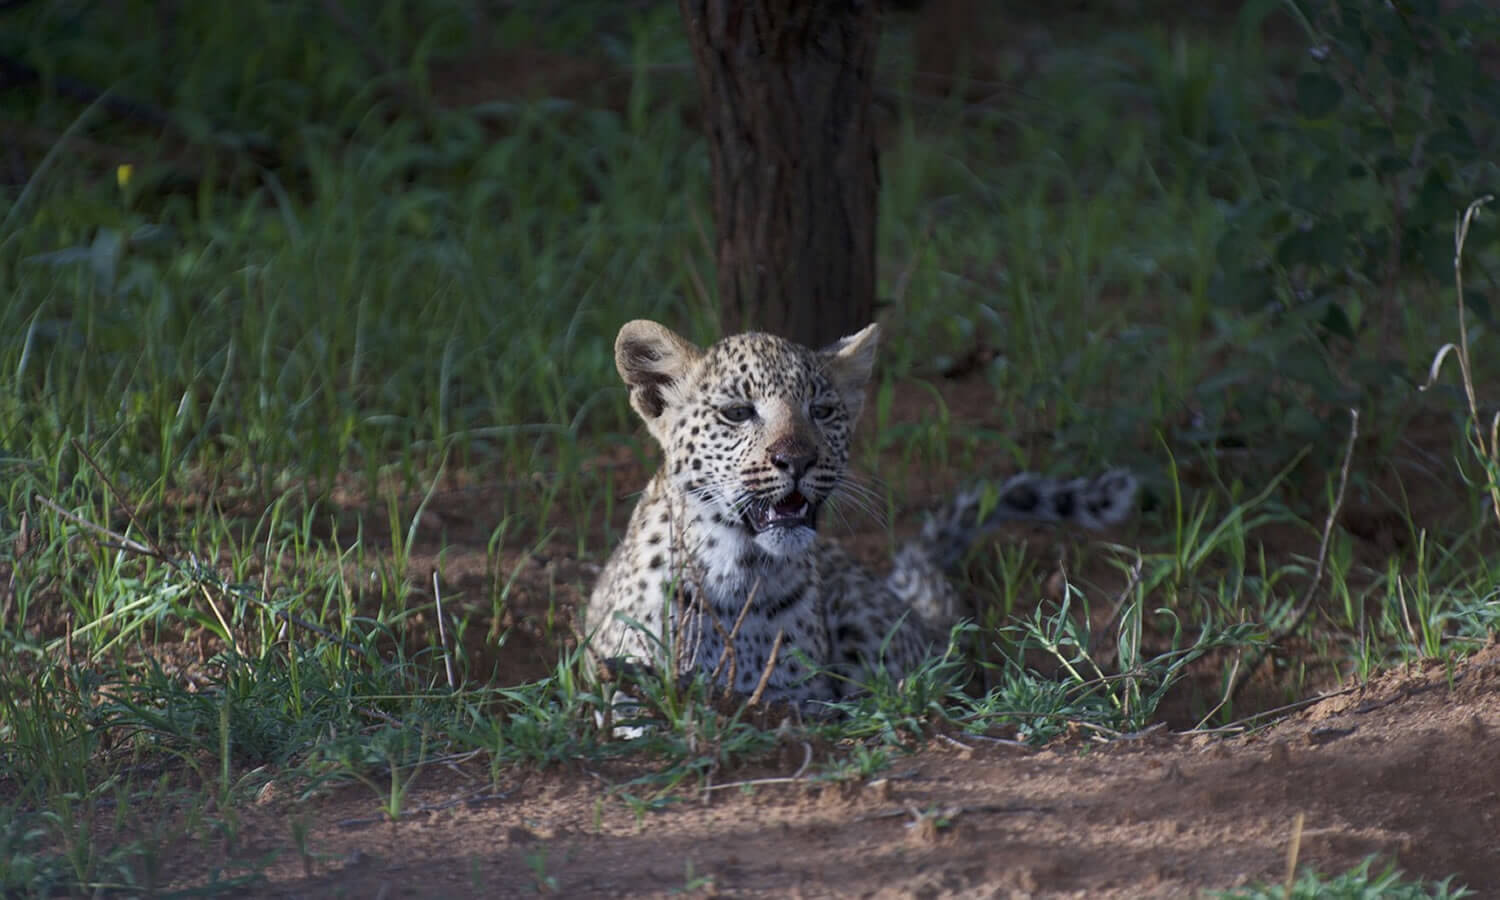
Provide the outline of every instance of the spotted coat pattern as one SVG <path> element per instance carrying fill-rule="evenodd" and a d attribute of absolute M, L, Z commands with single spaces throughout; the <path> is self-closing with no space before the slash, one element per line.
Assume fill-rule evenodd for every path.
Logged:
<path fill-rule="evenodd" d="M 897 678 L 920 664 L 945 636 L 959 605 L 946 573 L 980 532 L 998 522 L 1013 519 L 1072 521 L 1096 528 L 1127 516 L 1136 482 L 1122 471 L 1074 481 L 1058 481 L 1024 473 L 998 487 L 992 509 L 980 522 L 982 489 L 969 490 L 927 521 L 920 535 L 897 552 L 890 574 L 877 577 L 816 531 L 819 509 L 845 484 L 850 442 L 874 359 L 878 332 L 875 324 L 818 352 L 764 333 L 736 334 L 702 350 L 659 324 L 638 319 L 623 326 L 616 341 L 616 363 L 633 405 L 664 452 L 664 462 L 639 499 L 623 540 L 606 564 L 586 606 L 584 625 L 592 661 L 714 673 L 719 682 L 747 695 L 755 689 L 772 659 L 764 696 L 792 702 L 835 700 L 850 693 L 874 666 L 883 665 Z"/>

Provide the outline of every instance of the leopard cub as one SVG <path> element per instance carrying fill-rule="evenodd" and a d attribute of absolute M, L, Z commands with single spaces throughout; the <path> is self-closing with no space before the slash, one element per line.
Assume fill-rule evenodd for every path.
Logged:
<path fill-rule="evenodd" d="M 653 666 L 662 671 L 713 673 L 734 692 L 751 693 L 765 674 L 765 697 L 794 702 L 838 700 L 853 691 L 876 665 L 898 678 L 921 664 L 946 637 L 959 601 L 945 574 L 981 532 L 1006 520 L 1068 521 L 1095 528 L 1120 521 L 1132 511 L 1136 479 L 1118 469 L 1089 479 L 1058 480 L 1022 473 L 999 485 L 996 507 L 979 520 L 981 490 L 963 491 L 896 554 L 889 574 L 875 576 L 817 530 L 820 511 L 846 480 L 849 445 L 875 358 L 879 327 L 873 324 L 818 351 L 761 332 L 729 336 L 703 350 L 656 322 L 637 320 L 622 326 L 615 344 L 616 367 L 630 390 L 630 402 L 663 450 L 665 460 L 634 508 L 624 539 L 610 556 L 588 602 L 583 621 L 592 662 Z"/>

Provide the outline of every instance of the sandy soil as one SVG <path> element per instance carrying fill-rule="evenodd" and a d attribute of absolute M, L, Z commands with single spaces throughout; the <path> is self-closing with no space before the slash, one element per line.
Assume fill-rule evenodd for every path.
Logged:
<path fill-rule="evenodd" d="M 372 789 L 346 786 L 311 802 L 295 803 L 271 789 L 241 818 L 242 858 L 275 859 L 252 895 L 384 897 L 635 896 L 714 894 L 753 897 L 1182 897 L 1282 875 L 1296 815 L 1304 815 L 1299 859 L 1326 872 L 1344 870 L 1372 853 L 1428 878 L 1453 874 L 1486 897 L 1500 890 L 1500 774 L 1495 747 L 1500 725 L 1500 646 L 1493 645 L 1451 671 L 1439 666 L 1390 674 L 1322 702 L 1260 733 L 1229 738 L 1156 732 L 1103 745 L 1076 738 L 1036 752 L 967 739 L 967 747 L 942 739 L 896 762 L 879 780 L 849 784 L 787 779 L 750 786 L 684 787 L 677 802 L 639 818 L 608 790 L 633 772 L 584 767 L 505 772 L 496 785 L 479 766 L 450 766 L 422 774 L 399 823 L 384 821 Z M 306 860 L 291 839 L 293 821 L 306 823 Z M 783 778 L 801 765 L 797 751 L 787 753 Z"/>

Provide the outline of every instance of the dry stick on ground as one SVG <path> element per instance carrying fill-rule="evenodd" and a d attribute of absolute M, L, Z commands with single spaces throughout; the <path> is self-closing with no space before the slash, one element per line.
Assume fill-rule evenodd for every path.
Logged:
<path fill-rule="evenodd" d="M 948 735 L 939 732 L 934 735 L 935 739 L 952 747 L 963 752 L 970 753 L 976 749 Z"/>
<path fill-rule="evenodd" d="M 111 494 L 124 510 L 132 526 L 150 542 L 150 552 L 160 560 L 176 567 L 168 557 L 163 548 L 150 538 L 149 533 L 140 523 L 133 505 L 126 501 L 123 495 L 104 470 L 76 438 L 71 442 L 74 449 L 89 465 L 101 479 L 109 490 Z"/>
<path fill-rule="evenodd" d="M 157 554 L 151 549 L 108 528 L 82 518 L 67 510 L 41 494 L 37 494 L 33 496 L 37 502 L 53 511 L 67 520 L 110 539 L 113 543 L 101 542 L 114 549 L 121 549 L 157 558 Z"/>
<path fill-rule="evenodd" d="M 730 788 L 793 783 L 801 781 L 810 765 L 813 755 L 812 745 L 804 740 L 802 744 L 804 751 L 804 758 L 802 763 L 796 771 L 790 776 L 769 777 L 717 784 L 708 784 L 703 788 L 705 802 L 711 792 Z"/>
<path fill-rule="evenodd" d="M 1219 712 L 1230 699 L 1227 691 L 1218 703 L 1199 720 L 1192 731 L 1202 731 L 1209 720 Z M 1233 686 L 1237 681 L 1243 657 L 1242 652 L 1236 652 L 1226 684 Z"/>
<path fill-rule="evenodd" d="M 1286 860 L 1286 871 L 1284 885 L 1284 895 L 1290 897 L 1295 883 L 1296 868 L 1300 853 L 1305 816 L 1303 812 L 1297 812 L 1293 820 L 1291 837 L 1289 842 Z"/>
<path fill-rule="evenodd" d="M 1285 705 L 1258 712 L 1218 727 L 1206 728 L 1202 721 L 1194 729 L 1179 733 L 1185 735 L 1229 735 L 1240 734 L 1251 729 L 1253 723 L 1266 719 L 1271 719 L 1315 705 L 1329 699 L 1349 694 L 1361 689 L 1359 686 L 1351 686 L 1305 698 Z"/>
<path fill-rule="evenodd" d="M 68 520 L 118 541 L 117 548 L 148 556 L 161 562 L 192 580 L 202 592 L 216 618 L 225 632 L 235 653 L 239 653 L 238 643 L 216 603 L 208 592 L 203 579 L 196 574 L 188 570 L 159 547 L 143 545 L 105 527 L 76 516 L 44 496 L 37 494 L 34 499 Z M 135 515 L 126 508 L 135 525 Z"/>
<path fill-rule="evenodd" d="M 447 682 L 450 690 L 457 690 L 455 680 L 451 655 L 446 634 L 445 619 L 437 570 L 435 566 L 431 571 L 431 579 L 433 586 L 439 635 Z"/>
<path fill-rule="evenodd" d="M 68 521 L 101 535 L 113 542 L 105 545 L 152 557 L 171 566 L 191 578 L 201 579 L 201 574 L 190 573 L 177 561 L 103 526 L 83 518 L 67 510 L 45 496 L 37 494 L 34 499 Z M 282 621 L 317 634 L 341 646 L 358 656 L 362 656 L 361 648 L 329 631 L 298 616 L 276 608 L 262 598 L 249 593 L 240 593 L 242 597 L 264 608 Z M 234 592 L 220 584 L 219 588 L 227 593 Z"/>
<path fill-rule="evenodd" d="M 990 744 L 1028 751 L 1035 750 L 1033 746 L 1022 740 L 1008 738 L 1004 738 L 983 734 L 968 734 L 968 738 L 979 740 Z"/>
<path fill-rule="evenodd" d="M 132 526 L 149 542 L 153 556 L 180 573 L 188 575 L 199 589 L 230 644 L 232 651 L 239 656 L 241 651 L 237 639 L 217 603 L 209 592 L 204 581 L 188 572 L 174 559 L 165 550 L 140 523 L 136 510 L 78 439 L 70 441 L 73 447 L 103 481 L 116 501 L 124 510 Z"/>
<path fill-rule="evenodd" d="M 1325 522 L 1313 576 L 1290 623 L 1269 639 L 1236 683 L 1232 684 L 1216 709 L 1234 700 L 1277 645 L 1298 631 L 1309 614 L 1324 574 L 1333 530 L 1344 499 L 1355 445 L 1358 435 L 1359 414 L 1357 408 L 1350 408 L 1351 423 L 1337 489 Z"/>
<path fill-rule="evenodd" d="M 1020 814 L 1024 813 L 1051 814 L 1057 811 L 1057 807 L 1031 806 L 1009 806 L 997 804 L 982 804 L 970 806 L 960 805 L 945 808 L 945 812 L 949 818 L 968 813 L 1003 814 Z M 909 817 L 913 814 L 910 806 L 904 806 L 900 808 L 857 816 L 850 821 L 857 823 L 892 818 Z"/>

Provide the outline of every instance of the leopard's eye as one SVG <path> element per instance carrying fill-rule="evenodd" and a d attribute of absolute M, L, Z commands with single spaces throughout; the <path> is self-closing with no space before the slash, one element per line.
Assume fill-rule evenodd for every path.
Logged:
<path fill-rule="evenodd" d="M 833 416 L 837 410 L 832 404 L 814 404 L 810 409 L 811 416 L 816 420 L 825 420 Z"/>
<path fill-rule="evenodd" d="M 753 406 L 748 404 L 734 404 L 719 408 L 719 414 L 727 421 L 731 423 L 744 423 L 754 416 L 755 410 Z"/>

